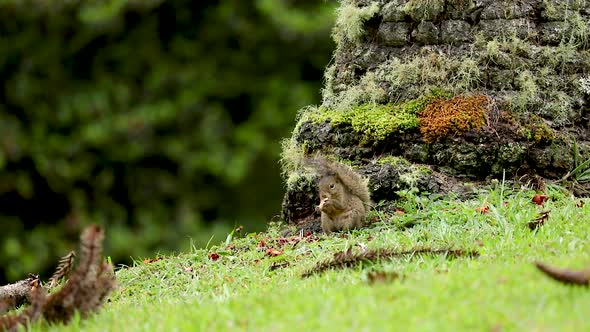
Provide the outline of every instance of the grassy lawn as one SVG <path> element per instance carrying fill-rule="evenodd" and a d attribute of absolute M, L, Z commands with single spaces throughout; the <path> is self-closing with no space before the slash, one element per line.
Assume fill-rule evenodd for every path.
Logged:
<path fill-rule="evenodd" d="M 498 187 L 467 201 L 448 199 L 428 199 L 411 195 L 401 207 L 405 213 L 372 213 L 371 218 L 378 220 L 369 228 L 342 234 L 303 237 L 297 244 L 294 237 L 283 238 L 278 226 L 271 226 L 267 232 L 234 237 L 222 244 L 149 263 L 138 261 L 136 266 L 119 270 L 117 274 L 119 288 L 100 312 L 86 320 L 75 319 L 71 325 L 49 327 L 50 331 L 210 331 L 233 330 L 270 331 L 288 330 L 373 331 L 590 331 L 590 292 L 587 288 L 560 284 L 540 273 L 532 264 L 536 259 L 560 267 L 580 268 L 590 265 L 590 204 L 585 204 L 558 191 L 549 191 L 550 199 L 542 206 L 532 203 L 533 191 L 508 192 Z M 452 258 L 444 255 L 411 255 L 343 269 L 333 269 L 302 279 L 302 273 L 351 246 L 354 252 L 381 247 L 408 250 L 417 247 L 460 248 L 480 251 L 480 256 Z M 368 275 L 374 271 L 395 272 L 401 277 L 391 281 L 370 283 Z M 551 211 L 545 223 L 534 232 L 526 224 L 547 210 Z M 47 330 L 47 326 L 35 325 L 32 330 Z M 412 222 L 417 224 L 409 228 L 399 226 Z M 487 212 L 478 209 L 487 206 Z"/>

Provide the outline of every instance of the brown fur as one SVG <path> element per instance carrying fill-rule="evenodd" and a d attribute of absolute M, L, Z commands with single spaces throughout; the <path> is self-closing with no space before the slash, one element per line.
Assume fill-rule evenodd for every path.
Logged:
<path fill-rule="evenodd" d="M 329 233 L 334 231 L 347 230 L 361 227 L 368 211 L 370 204 L 370 196 L 367 184 L 367 181 L 349 167 L 340 163 L 329 161 L 322 157 L 317 156 L 311 162 L 320 173 L 319 190 L 320 196 L 321 226 L 324 232 Z"/>

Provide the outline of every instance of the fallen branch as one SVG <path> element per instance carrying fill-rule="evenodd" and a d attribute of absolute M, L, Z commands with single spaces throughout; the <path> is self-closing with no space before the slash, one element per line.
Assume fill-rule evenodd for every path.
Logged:
<path fill-rule="evenodd" d="M 91 313 L 98 310 L 108 295 L 116 286 L 115 277 L 112 266 L 101 257 L 104 232 L 100 227 L 93 225 L 84 230 L 80 238 L 80 262 L 62 288 L 48 295 L 46 289 L 40 286 L 38 280 L 31 286 L 31 305 L 18 314 L 11 314 L 0 317 L 0 331 L 15 331 L 20 327 L 31 323 L 39 319 L 43 319 L 49 322 L 56 322 L 67 323 L 78 311 L 83 319 Z M 69 263 L 60 264 L 63 269 L 72 262 L 68 259 Z"/>
<path fill-rule="evenodd" d="M 547 265 L 543 263 L 539 262 L 535 262 L 536 267 L 545 274 L 551 278 L 562 283 L 568 284 L 572 284 L 588 286 L 590 285 L 590 269 L 578 270 L 561 269 Z"/>
<path fill-rule="evenodd" d="M 41 318 L 44 303 L 45 303 L 47 294 L 45 289 L 40 284 L 40 280 L 36 279 L 32 281 L 30 295 L 31 305 L 17 315 L 7 315 L 0 317 L 0 331 L 17 331 L 21 326 L 25 326 Z"/>
<path fill-rule="evenodd" d="M 358 253 L 353 253 L 351 246 L 347 251 L 337 252 L 332 259 L 319 263 L 313 268 L 303 273 L 301 277 L 305 278 L 314 274 L 318 274 L 330 269 L 350 268 L 361 264 L 364 262 L 374 262 L 380 260 L 392 260 L 403 256 L 426 255 L 443 255 L 454 258 L 459 257 L 476 257 L 480 255 L 477 251 L 457 249 L 444 249 L 418 248 L 406 251 L 396 251 L 392 249 L 384 248 L 374 249 Z"/>
<path fill-rule="evenodd" d="M 21 305 L 30 303 L 31 296 L 31 292 L 34 282 L 39 280 L 38 276 L 34 275 L 30 275 L 27 279 L 21 280 L 14 283 L 3 286 L 0 286 L 0 314 L 17 307 Z"/>
<path fill-rule="evenodd" d="M 11 284 L 0 286 L 0 314 L 19 306 L 31 303 L 31 293 L 33 282 L 41 283 L 37 275 L 30 275 L 29 277 Z M 56 287 L 58 284 L 60 279 L 66 279 L 73 265 L 76 252 L 72 251 L 65 256 L 61 258 L 55 271 L 45 288 L 50 289 Z"/>

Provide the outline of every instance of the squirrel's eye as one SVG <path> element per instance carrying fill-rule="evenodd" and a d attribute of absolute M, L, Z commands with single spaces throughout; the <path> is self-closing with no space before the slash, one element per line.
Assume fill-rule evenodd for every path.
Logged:
<path fill-rule="evenodd" d="M 335 187 L 335 185 L 334 184 L 330 184 L 330 189 L 334 189 Z"/>

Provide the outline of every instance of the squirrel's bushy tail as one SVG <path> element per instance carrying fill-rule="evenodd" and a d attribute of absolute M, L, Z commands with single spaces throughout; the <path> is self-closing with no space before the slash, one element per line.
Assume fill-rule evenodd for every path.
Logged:
<path fill-rule="evenodd" d="M 371 204 L 370 195 L 368 188 L 368 179 L 363 177 L 347 165 L 339 162 L 326 159 L 324 156 L 318 153 L 306 160 L 306 164 L 314 169 L 319 173 L 320 177 L 329 176 L 334 176 L 338 177 L 345 187 L 349 189 L 352 194 L 360 198 L 363 203 L 369 205 Z"/>

